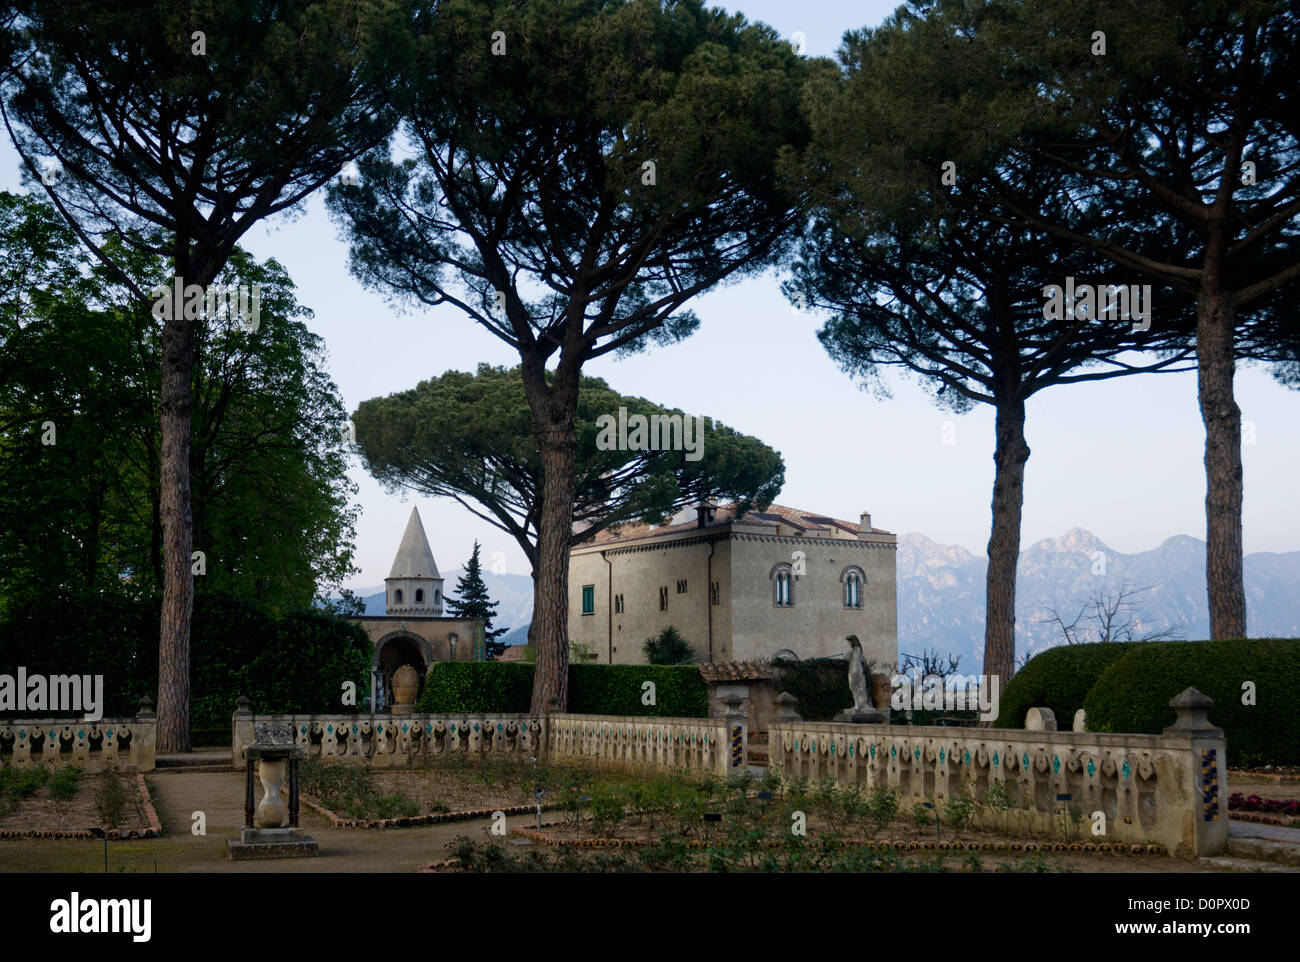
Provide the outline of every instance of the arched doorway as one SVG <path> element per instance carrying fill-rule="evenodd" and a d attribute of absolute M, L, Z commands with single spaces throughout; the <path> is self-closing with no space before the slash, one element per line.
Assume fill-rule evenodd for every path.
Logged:
<path fill-rule="evenodd" d="M 376 645 L 376 655 L 373 667 L 375 694 L 379 697 L 371 702 L 375 711 L 385 710 L 392 702 L 392 678 L 397 669 L 404 665 L 409 665 L 414 668 L 419 678 L 422 693 L 426 671 L 432 659 L 432 653 L 426 640 L 408 631 L 397 631 L 384 636 Z"/>

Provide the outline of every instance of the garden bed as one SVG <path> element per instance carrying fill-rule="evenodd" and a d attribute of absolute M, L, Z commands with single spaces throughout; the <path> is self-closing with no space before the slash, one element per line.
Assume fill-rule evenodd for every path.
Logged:
<path fill-rule="evenodd" d="M 109 839 L 149 838 L 161 835 L 161 825 L 142 774 L 119 775 L 115 789 L 110 789 L 108 773 L 85 774 L 72 767 L 53 771 L 42 765 L 22 769 L 4 768 L 0 774 L 0 839 L 29 838 L 65 839 L 98 837 L 92 829 L 102 828 Z"/>

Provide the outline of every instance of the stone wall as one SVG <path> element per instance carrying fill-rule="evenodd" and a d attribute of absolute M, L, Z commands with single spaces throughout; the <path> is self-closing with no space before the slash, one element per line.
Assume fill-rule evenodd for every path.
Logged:
<path fill-rule="evenodd" d="M 830 778 L 842 786 L 860 786 L 865 792 L 884 786 L 899 791 L 904 814 L 923 801 L 937 804 L 965 794 L 977 800 L 975 822 L 985 827 L 1060 834 L 1063 826 L 1076 826 L 1080 842 L 1162 843 L 1173 854 L 1196 856 L 1220 854 L 1226 849 L 1228 823 L 1223 734 L 1169 730 L 1162 736 L 776 721 L 769 730 L 769 765 L 785 777 Z M 1092 834 L 1093 812 L 1105 813 L 1105 836 Z"/>
<path fill-rule="evenodd" d="M 0 766 L 26 767 L 37 763 L 57 768 L 75 765 L 92 774 L 112 767 L 124 772 L 149 772 L 155 770 L 156 717 L 142 712 L 134 718 L 103 719 L 93 722 L 65 718 L 21 719 L 0 723 Z"/>
<path fill-rule="evenodd" d="M 302 715 L 265 715 L 237 710 L 232 720 L 232 768 L 244 768 L 244 747 L 252 743 L 254 721 L 290 724 L 305 755 L 386 768 L 415 766 L 447 754 L 496 754 L 550 761 L 579 760 L 604 767 L 727 773 L 726 720 L 573 715 L 542 717 L 518 714 Z"/>
<path fill-rule="evenodd" d="M 728 726 L 724 719 L 652 718 L 628 716 L 577 715 L 552 715 L 546 729 L 546 753 L 549 760 L 580 759 L 609 768 L 679 770 L 725 775 L 728 769 Z"/>

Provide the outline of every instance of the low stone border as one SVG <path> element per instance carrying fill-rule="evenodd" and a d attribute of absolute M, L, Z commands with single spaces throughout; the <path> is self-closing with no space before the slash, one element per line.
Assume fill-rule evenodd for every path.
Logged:
<path fill-rule="evenodd" d="M 1231 820 L 1276 825 L 1284 827 L 1300 827 L 1300 817 L 1239 810 L 1231 810 L 1229 816 Z"/>
<path fill-rule="evenodd" d="M 498 808 L 381 819 L 361 819 L 342 816 L 305 795 L 300 795 L 300 802 L 327 819 L 334 828 L 384 829 L 391 828 L 411 827 L 492 817 L 498 810 L 507 815 L 534 814 L 537 810 L 537 805 L 520 805 Z M 543 806 L 543 811 L 547 810 L 548 806 Z"/>
<path fill-rule="evenodd" d="M 1166 855 L 1165 846 L 1158 844 L 1145 844 L 1014 841 L 977 842 L 949 842 L 885 840 L 875 840 L 862 843 L 866 847 L 886 851 L 922 851 L 926 850 L 1016 852 L 1072 852 L 1078 854 L 1109 854 L 1119 856 Z M 595 838 L 589 839 L 561 839 L 531 828 L 515 827 L 510 832 L 537 843 L 557 847 L 602 848 L 637 848 L 651 844 L 652 840 L 644 837 L 629 839 Z M 704 848 L 710 844 L 702 840 L 690 840 L 687 847 Z M 766 844 L 772 848 L 785 844 L 782 840 L 771 839 Z M 543 823 L 543 829 L 564 823 Z"/>
<path fill-rule="evenodd" d="M 1247 770 L 1229 769 L 1228 774 L 1229 784 L 1238 780 L 1272 782 L 1278 784 L 1300 784 L 1300 771 L 1283 772 L 1279 773 L 1261 772 Z"/>
<path fill-rule="evenodd" d="M 162 827 L 144 778 L 143 773 L 136 773 L 135 778 L 141 801 L 141 807 L 150 827 L 143 829 L 110 829 L 105 832 L 109 840 L 126 840 L 158 837 L 162 835 Z M 0 839 L 36 838 L 51 839 L 82 839 L 97 838 L 98 836 L 87 830 L 0 829 Z"/>

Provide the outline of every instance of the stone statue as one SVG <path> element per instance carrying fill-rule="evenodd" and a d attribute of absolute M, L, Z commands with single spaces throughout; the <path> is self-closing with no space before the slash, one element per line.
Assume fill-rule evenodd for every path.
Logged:
<path fill-rule="evenodd" d="M 868 672 L 860 641 L 856 635 L 850 635 L 846 638 L 850 644 L 848 680 L 854 703 L 853 707 L 844 711 L 841 716 L 842 720 L 857 723 L 881 723 L 885 721 L 885 715 L 873 705 L 871 697 L 871 677 Z"/>
<path fill-rule="evenodd" d="M 854 712 L 870 711 L 874 706 L 871 701 L 870 686 L 870 679 L 867 672 L 860 642 L 856 635 L 850 635 L 846 637 L 850 644 L 849 671 L 848 676 L 850 689 L 854 699 Z"/>

